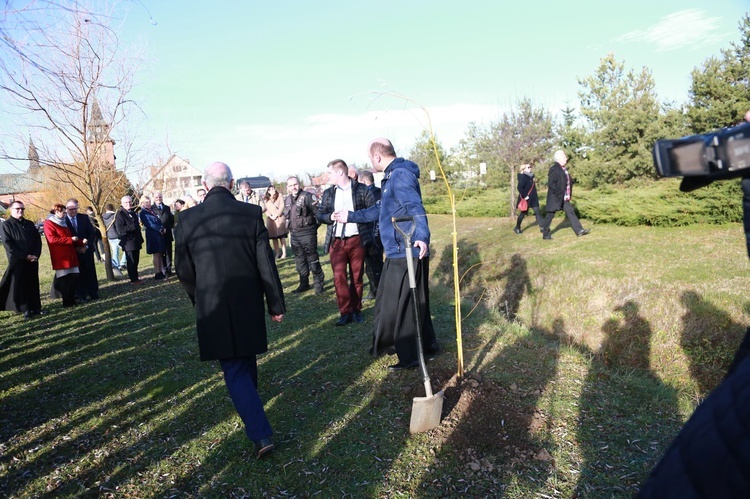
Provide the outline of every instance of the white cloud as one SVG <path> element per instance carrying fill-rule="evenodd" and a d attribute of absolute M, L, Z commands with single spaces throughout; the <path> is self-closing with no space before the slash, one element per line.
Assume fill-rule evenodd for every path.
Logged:
<path fill-rule="evenodd" d="M 367 164 L 367 146 L 370 140 L 378 136 L 384 136 L 391 139 L 400 155 L 406 155 L 416 139 L 427 126 L 427 116 L 422 109 L 414 107 L 396 109 L 370 110 L 357 114 L 330 113 L 307 116 L 290 125 L 266 124 L 252 124 L 237 126 L 224 143 L 242 145 L 231 150 L 224 146 L 225 157 L 237 175 L 249 175 L 264 174 L 279 179 L 292 174 L 303 173 L 321 173 L 330 160 L 337 158 L 362 166 Z M 446 149 L 456 145 L 463 135 L 469 122 L 486 123 L 497 118 L 503 113 L 498 107 L 466 104 L 428 108 L 435 134 Z"/>
<path fill-rule="evenodd" d="M 669 51 L 687 47 L 703 45 L 707 43 L 713 43 L 723 38 L 722 34 L 717 32 L 720 28 L 720 17 L 709 17 L 708 11 L 695 9 L 687 9 L 665 16 L 657 23 L 643 30 L 633 30 L 618 37 L 615 41 L 628 42 L 640 42 L 652 44 L 656 46 L 657 51 Z"/>

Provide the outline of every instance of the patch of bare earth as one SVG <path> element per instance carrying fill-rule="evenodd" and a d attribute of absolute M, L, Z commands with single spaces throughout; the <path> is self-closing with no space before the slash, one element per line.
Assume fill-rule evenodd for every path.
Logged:
<path fill-rule="evenodd" d="M 483 379 L 479 374 L 467 374 L 461 382 L 452 371 L 432 372 L 433 386 L 441 386 L 445 393 L 441 425 L 431 432 L 439 448 L 447 446 L 462 455 L 462 459 L 469 457 L 469 465 L 473 471 L 492 471 L 493 465 L 506 464 L 515 464 L 523 466 L 532 462 L 537 464 L 554 465 L 553 458 L 540 442 L 531 437 L 547 425 L 546 417 L 534 409 L 533 401 L 539 396 L 539 392 L 524 393 L 512 385 L 508 390 L 492 380 Z M 424 396 L 420 393 L 414 396 Z"/>

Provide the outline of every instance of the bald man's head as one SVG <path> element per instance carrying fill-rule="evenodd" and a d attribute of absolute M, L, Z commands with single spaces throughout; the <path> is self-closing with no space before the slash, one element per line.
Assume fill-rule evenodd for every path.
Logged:
<path fill-rule="evenodd" d="M 383 171 L 396 157 L 395 149 L 389 139 L 383 138 L 376 138 L 371 143 L 369 149 L 369 158 L 374 168 L 378 171 Z"/>
<path fill-rule="evenodd" d="M 233 181 L 233 178 L 231 170 L 225 163 L 215 162 L 206 167 L 203 177 L 203 183 L 208 190 L 218 186 L 223 187 L 227 189 L 231 189 Z"/>
<path fill-rule="evenodd" d="M 563 150 L 557 150 L 554 154 L 554 161 L 561 165 L 561 166 L 565 166 L 567 162 L 567 157 Z"/>

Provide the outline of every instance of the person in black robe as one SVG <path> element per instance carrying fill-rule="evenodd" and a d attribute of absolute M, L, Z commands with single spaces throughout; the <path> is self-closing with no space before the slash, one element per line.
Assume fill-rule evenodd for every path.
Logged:
<path fill-rule="evenodd" d="M 33 222 L 23 218 L 25 208 L 23 202 L 15 201 L 10 206 L 11 217 L 1 225 L 2 239 L 8 261 L 8 266 L 0 283 L 0 310 L 15 311 L 23 314 L 26 319 L 41 313 L 41 305 L 38 270 L 38 260 L 41 253 L 42 246 L 40 234 Z"/>

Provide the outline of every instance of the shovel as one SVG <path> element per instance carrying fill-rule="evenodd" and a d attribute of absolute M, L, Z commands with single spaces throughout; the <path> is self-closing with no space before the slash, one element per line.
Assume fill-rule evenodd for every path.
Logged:
<path fill-rule="evenodd" d="M 419 305 L 417 295 L 415 271 L 411 253 L 412 249 L 412 238 L 415 228 L 414 219 L 411 215 L 406 217 L 393 217 L 392 221 L 395 228 L 404 238 L 407 252 L 406 257 L 409 281 L 416 324 L 416 337 L 417 341 L 418 361 L 425 389 L 426 397 L 414 397 L 409 430 L 411 434 L 423 432 L 439 426 L 444 398 L 443 390 L 433 395 L 429 375 L 426 368 L 423 347 Z M 410 229 L 406 231 L 402 230 L 398 223 L 410 222 Z"/>

